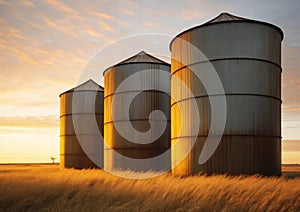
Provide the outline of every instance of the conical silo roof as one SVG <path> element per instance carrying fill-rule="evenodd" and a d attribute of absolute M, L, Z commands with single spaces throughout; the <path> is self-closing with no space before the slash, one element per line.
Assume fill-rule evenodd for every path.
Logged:
<path fill-rule="evenodd" d="M 104 91 L 104 88 L 103 87 L 99 85 L 91 79 L 89 79 L 89 80 L 71 89 L 64 92 L 59 95 L 60 97 L 62 94 L 69 93 L 79 91 Z"/>
<path fill-rule="evenodd" d="M 115 65 L 119 65 L 131 63 L 154 63 L 169 64 L 143 51 L 142 51 L 137 54 L 129 58 L 122 61 Z"/>
<path fill-rule="evenodd" d="M 109 67 L 104 70 L 103 74 L 104 76 L 105 72 L 113 67 L 129 64 L 136 63 L 154 63 L 159 64 L 170 65 L 170 64 L 153 56 L 149 54 L 144 51 L 141 51 L 135 55 L 124 60 L 116 64 Z"/>
<path fill-rule="evenodd" d="M 281 36 L 281 41 L 283 38 L 283 31 L 278 27 L 270 23 L 265 22 L 251 19 L 249 19 L 237 16 L 224 12 L 222 13 L 216 17 L 200 25 L 192 27 L 192 28 L 185 30 L 174 37 L 171 41 L 169 47 L 171 51 L 171 46 L 174 40 L 181 35 L 187 32 L 188 31 L 192 31 L 192 30 L 211 25 L 217 24 L 221 24 L 229 22 L 248 22 L 261 24 L 268 25 L 274 28 L 280 32 Z"/>

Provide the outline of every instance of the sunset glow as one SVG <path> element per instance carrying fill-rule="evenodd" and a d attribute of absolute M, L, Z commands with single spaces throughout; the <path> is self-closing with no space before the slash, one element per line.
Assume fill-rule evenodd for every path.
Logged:
<path fill-rule="evenodd" d="M 108 67 L 142 50 L 147 51 L 164 60 L 168 61 L 170 57 L 169 44 L 173 36 L 186 29 L 201 24 L 211 19 L 221 12 L 226 11 L 240 16 L 272 23 L 280 27 L 284 33 L 282 52 L 282 133 L 283 142 L 282 163 L 300 163 L 300 29 L 300 4 L 296 1 L 242 1 L 227 3 L 219 1 L 131 1 L 127 0 L 101 1 L 80 1 L 24 0 L 10 1 L 0 0 L 0 62 L 1 66 L 0 91 L 0 163 L 12 163 L 51 162 L 50 156 L 59 158 L 59 94 L 90 78 L 103 86 L 103 71 Z M 94 67 L 90 67 L 91 73 L 82 75 L 83 70 L 89 68 L 85 66 L 96 52 L 102 49 Z M 147 41 L 130 39 L 122 42 L 124 38 L 145 33 Z"/>

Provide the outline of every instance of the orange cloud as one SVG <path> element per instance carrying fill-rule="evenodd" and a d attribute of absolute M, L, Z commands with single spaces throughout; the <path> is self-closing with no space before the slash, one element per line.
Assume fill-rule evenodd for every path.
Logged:
<path fill-rule="evenodd" d="M 11 6 L 11 2 L 3 0 L 1 0 L 0 3 L 0 5 L 4 5 L 10 7 Z"/>
<path fill-rule="evenodd" d="M 101 29 L 103 29 L 103 30 L 112 32 L 117 31 L 115 29 L 106 23 L 104 22 L 98 22 L 99 26 L 100 24 Z"/>
<path fill-rule="evenodd" d="M 119 8 L 120 11 L 124 14 L 128 16 L 135 16 L 135 13 L 131 10 L 123 8 Z"/>
<path fill-rule="evenodd" d="M 56 10 L 60 10 L 61 12 L 65 12 L 74 14 L 78 14 L 79 13 L 75 10 L 69 7 L 68 7 L 60 1 L 56 0 L 44 0 L 44 2 L 45 2 L 49 5 L 56 9 Z"/>
<path fill-rule="evenodd" d="M 181 13 L 180 17 L 186 20 L 199 19 L 205 19 L 208 15 L 204 12 L 199 12 L 198 10 L 194 11 L 196 10 L 183 10 Z"/>
<path fill-rule="evenodd" d="M 55 128 L 59 127 L 59 120 L 58 116 L 52 115 L 48 115 L 46 116 L 38 116 L 40 117 L 34 116 L 30 116 L 24 117 L 18 116 L 4 117 L 0 117 L 0 127 L 6 127 L 13 128 L 17 127 L 28 128 Z"/>
<path fill-rule="evenodd" d="M 102 18 L 110 20 L 114 19 L 113 18 L 113 17 L 105 13 L 93 12 L 92 11 L 92 15 Z"/>
<path fill-rule="evenodd" d="M 127 26 L 130 24 L 128 23 L 110 15 L 105 13 L 101 13 L 90 10 L 89 9 L 89 13 L 92 14 L 92 15 L 102 19 L 110 20 L 118 24 L 119 25 L 123 26 Z"/>
<path fill-rule="evenodd" d="M 22 0 L 21 3 L 21 4 L 31 7 L 36 8 L 35 4 L 33 2 L 25 0 Z"/>
<path fill-rule="evenodd" d="M 282 150 L 285 151 L 300 151 L 300 140 L 283 140 L 282 143 Z"/>
<path fill-rule="evenodd" d="M 291 107 L 287 108 L 283 107 L 283 111 L 285 112 L 286 111 L 300 111 L 300 107 Z"/>

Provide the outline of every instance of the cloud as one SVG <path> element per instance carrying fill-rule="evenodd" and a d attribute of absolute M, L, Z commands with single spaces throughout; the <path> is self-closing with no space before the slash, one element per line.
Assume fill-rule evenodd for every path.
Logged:
<path fill-rule="evenodd" d="M 35 4 L 31 1 L 26 0 L 22 0 L 21 3 L 21 4 L 31 7 L 36 8 Z"/>
<path fill-rule="evenodd" d="M 1 5 L 9 7 L 11 6 L 11 2 L 3 0 L 1 0 L 0 2 L 0 6 Z"/>
<path fill-rule="evenodd" d="M 95 16 L 105 19 L 109 20 L 113 20 L 114 18 L 110 15 L 105 13 L 99 12 L 98 12 L 91 10 L 91 14 L 94 16 Z"/>
<path fill-rule="evenodd" d="M 156 22 L 148 21 L 143 21 L 142 24 L 147 27 L 157 28 L 161 26 L 162 25 Z"/>
<path fill-rule="evenodd" d="M 106 23 L 101 21 L 100 21 L 98 22 L 97 22 L 100 26 L 101 29 L 107 31 L 111 32 L 115 32 L 116 31 L 113 27 Z"/>
<path fill-rule="evenodd" d="M 282 93 L 283 105 L 290 108 L 292 107 L 296 107 L 300 105 L 300 70 L 299 72 L 300 66 L 300 60 L 299 62 L 300 54 L 300 47 L 291 47 L 289 46 L 283 49 L 283 70 L 282 77 L 283 75 L 282 82 Z"/>
<path fill-rule="evenodd" d="M 300 111 L 300 107 L 283 107 L 283 111 L 285 112 L 286 111 Z"/>
<path fill-rule="evenodd" d="M 201 12 L 200 14 L 199 10 L 183 10 L 180 15 L 180 17 L 186 20 L 199 19 L 203 19 L 207 17 L 207 14 L 205 12 Z"/>
<path fill-rule="evenodd" d="M 138 1 L 124 0 L 118 0 L 118 3 L 122 4 L 122 6 L 128 8 L 132 8 L 134 10 L 138 8 L 140 9 L 141 8 L 140 5 L 141 2 L 138 3 Z"/>
<path fill-rule="evenodd" d="M 282 143 L 282 150 L 285 151 L 300 151 L 300 140 L 283 140 Z"/>
<path fill-rule="evenodd" d="M 121 19 L 116 18 L 115 16 L 109 15 L 110 14 L 100 12 L 94 11 L 91 9 L 89 12 L 89 14 L 93 15 L 94 17 L 106 20 L 112 21 L 112 23 L 115 23 L 122 26 L 129 26 L 129 23 L 126 22 L 121 20 Z"/>
<path fill-rule="evenodd" d="M 76 15 L 80 14 L 78 12 L 70 7 L 66 6 L 65 4 L 60 1 L 56 0 L 44 0 L 44 2 L 48 4 L 49 5 L 50 5 L 55 9 L 60 11 L 64 13 L 71 13 Z"/>
<path fill-rule="evenodd" d="M 135 12 L 134 12 L 131 10 L 121 7 L 121 9 L 119 6 L 119 11 L 121 11 L 124 15 L 129 16 L 135 16 L 136 15 Z"/>
<path fill-rule="evenodd" d="M 45 116 L 38 116 L 40 117 L 34 116 L 29 116 L 25 117 L 21 116 L 13 116 L 9 117 L 9 116 L 0 117 L 0 127 L 3 128 L 3 127 L 16 128 L 20 127 L 25 128 L 58 128 L 59 126 L 59 120 L 58 116 L 54 115 L 49 115 Z"/>
<path fill-rule="evenodd" d="M 296 108 L 288 108 L 290 109 L 283 108 L 282 113 L 282 122 L 286 122 L 298 120 L 299 124 L 298 124 L 300 127 L 300 121 L 298 117 L 300 117 L 300 109 Z"/>

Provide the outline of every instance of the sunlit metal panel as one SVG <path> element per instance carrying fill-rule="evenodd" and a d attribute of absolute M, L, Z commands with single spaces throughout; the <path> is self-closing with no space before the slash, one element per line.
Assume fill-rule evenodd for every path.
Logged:
<path fill-rule="evenodd" d="M 170 65 L 144 52 L 141 52 L 134 56 L 106 69 L 104 73 L 104 84 L 105 88 L 104 95 L 104 138 L 105 142 L 104 151 L 104 169 L 109 171 L 118 169 L 140 171 L 158 170 L 160 171 L 170 169 L 170 153 L 166 160 L 162 160 L 158 163 L 146 162 L 140 165 L 133 160 L 129 164 L 123 157 L 140 160 L 153 158 L 165 152 L 170 149 L 170 92 Z M 122 128 L 134 137 L 140 132 L 145 132 L 151 129 L 150 120 L 153 128 L 148 139 L 153 140 L 151 143 L 144 144 L 140 143 L 134 143 L 123 134 L 116 129 L 116 124 L 122 124 Z M 153 115 L 149 121 L 150 115 L 155 110 L 161 111 L 165 115 L 166 119 L 162 119 Z M 141 75 L 135 80 L 129 83 L 125 81 L 135 74 L 145 71 L 147 76 Z M 162 134 L 156 140 L 157 130 L 161 128 L 164 129 Z M 124 112 L 124 106 L 129 103 L 130 105 L 129 110 Z M 126 91 L 118 90 L 125 82 Z M 130 85 L 134 82 L 134 86 Z M 154 89 L 146 89 L 150 87 Z"/>
<path fill-rule="evenodd" d="M 186 175 L 200 173 L 211 174 L 215 173 L 244 174 L 281 175 L 281 169 L 281 51 L 281 42 L 283 38 L 283 33 L 279 28 L 271 24 L 242 18 L 225 13 L 204 24 L 185 31 L 176 36 L 171 42 L 170 47 L 172 55 L 171 66 L 171 94 L 178 97 L 176 101 L 172 100 L 171 113 L 172 164 L 180 164 L 172 169 L 173 174 Z M 227 108 L 227 117 L 223 135 L 218 147 L 210 159 L 202 165 L 198 163 L 200 154 L 211 126 L 211 107 L 209 99 L 217 100 L 225 97 Z M 224 94 L 212 91 L 208 94 L 203 84 L 194 73 L 205 74 L 209 63 L 213 66 L 224 88 Z M 200 124 L 198 133 L 191 133 L 191 116 L 180 117 L 180 109 L 189 111 L 191 98 L 184 88 L 181 82 L 185 84 L 192 92 L 199 111 Z M 192 150 L 182 162 L 178 161 L 180 157 L 189 146 Z M 195 145 L 191 147 L 193 139 L 196 139 Z M 199 56 L 202 52 L 206 57 Z M 182 128 L 179 123 L 184 123 Z M 221 129 L 215 129 L 216 133 Z"/>

